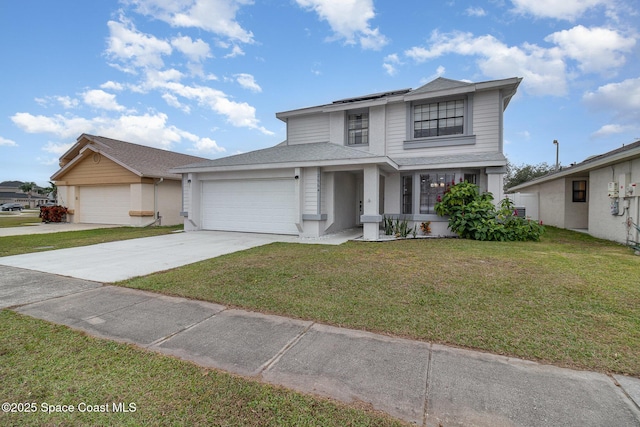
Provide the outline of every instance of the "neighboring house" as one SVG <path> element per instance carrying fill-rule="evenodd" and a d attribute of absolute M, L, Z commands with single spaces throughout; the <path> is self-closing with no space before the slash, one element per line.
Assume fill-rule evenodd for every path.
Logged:
<path fill-rule="evenodd" d="M 596 237 L 626 243 L 630 240 L 636 241 L 640 240 L 637 230 L 633 227 L 633 223 L 639 224 L 640 207 L 640 140 L 601 155 L 593 156 L 579 163 L 550 174 L 510 188 L 508 192 L 520 192 L 538 206 L 538 218 L 544 224 L 569 229 L 581 229 Z"/>
<path fill-rule="evenodd" d="M 37 193 L 38 188 L 34 189 L 30 197 L 25 193 L 20 190 L 20 186 L 24 184 L 24 182 L 18 181 L 5 181 L 0 183 L 0 204 L 9 203 L 20 203 L 24 206 L 35 207 L 48 201 L 48 196 Z"/>
<path fill-rule="evenodd" d="M 181 183 L 180 175 L 168 172 L 171 168 L 181 165 L 206 160 L 199 157 L 187 155 L 98 136 L 82 134 L 72 148 L 60 157 L 60 169 L 51 177 L 58 189 L 58 203 L 69 208 L 68 221 L 75 223 L 115 224 L 137 226 L 142 226 L 154 223 L 165 225 L 173 225 L 183 222 L 180 213 L 182 204 Z"/>
<path fill-rule="evenodd" d="M 183 174 L 185 230 L 205 229 L 288 234 L 313 237 L 362 225 L 365 240 L 377 240 L 383 216 L 406 219 L 412 225 L 431 220 L 434 234 L 449 234 L 446 219 L 437 216 L 434 211 L 436 200 L 451 183 L 468 180 L 493 193 L 497 200 L 501 199 L 506 160 L 503 154 L 503 113 L 522 79 L 518 78 L 474 83 L 439 78 L 415 90 L 405 89 L 340 100 L 329 104 L 277 113 L 276 117 L 286 123 L 287 140 L 274 147 L 175 168 L 174 172 Z"/>

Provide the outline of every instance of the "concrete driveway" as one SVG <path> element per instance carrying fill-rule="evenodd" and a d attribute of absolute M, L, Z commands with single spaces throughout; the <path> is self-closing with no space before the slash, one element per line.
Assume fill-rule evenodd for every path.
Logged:
<path fill-rule="evenodd" d="M 352 232 L 319 239 L 301 239 L 295 236 L 209 231 L 181 232 L 167 235 L 113 242 L 81 247 L 48 251 L 14 256 L 0 257 L 0 265 L 21 268 L 98 282 L 109 283 L 166 270 L 226 254 L 276 242 L 289 242 L 339 244 L 355 236 Z"/>

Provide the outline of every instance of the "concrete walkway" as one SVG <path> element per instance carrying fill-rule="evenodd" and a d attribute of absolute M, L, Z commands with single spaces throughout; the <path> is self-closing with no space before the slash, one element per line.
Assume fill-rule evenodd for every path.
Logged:
<path fill-rule="evenodd" d="M 454 425 L 479 426 L 640 426 L 640 379 L 629 377 L 565 369 L 522 360 L 421 342 L 395 338 L 304 321 L 228 308 L 220 305 L 166 296 L 11 267 L 0 267 L 0 298 L 3 308 L 11 304 L 17 312 L 84 331 L 95 336 L 134 344 L 150 350 L 178 357 L 204 366 L 223 370 L 301 391 L 337 399 L 346 402 L 365 402 L 400 419 L 424 426 Z M 15 290 L 13 297 L 7 290 L 10 286 Z"/>
<path fill-rule="evenodd" d="M 250 240 L 252 245 L 264 244 L 265 236 L 243 236 L 239 233 L 196 232 L 154 237 L 130 242 L 123 247 L 105 244 L 82 248 L 77 252 L 54 251 L 0 258 L 0 307 L 84 331 L 95 336 L 134 344 L 150 350 L 182 358 L 204 366 L 223 370 L 301 391 L 334 398 L 346 402 L 365 402 L 402 420 L 425 426 L 640 426 L 640 378 L 565 369 L 512 358 L 329 326 L 311 322 L 239 310 L 204 302 L 103 285 L 103 279 L 93 281 L 60 275 L 82 277 L 98 269 L 99 259 L 112 270 L 126 269 L 133 263 L 135 275 L 142 274 L 140 251 L 164 248 L 156 257 L 169 258 L 166 254 L 190 253 L 192 261 L 196 244 L 188 239 L 198 239 L 213 247 L 215 239 L 227 241 L 216 250 L 240 250 Z M 56 274 L 33 271 L 43 265 L 55 265 L 62 257 L 75 260 Z M 349 236 L 325 238 L 324 243 L 337 243 Z M 202 256 L 218 256 L 202 248 Z M 157 269 L 166 269 L 168 265 L 156 264 Z M 47 262 L 47 254 L 56 254 Z M 124 250 L 124 256 L 114 256 Z"/>

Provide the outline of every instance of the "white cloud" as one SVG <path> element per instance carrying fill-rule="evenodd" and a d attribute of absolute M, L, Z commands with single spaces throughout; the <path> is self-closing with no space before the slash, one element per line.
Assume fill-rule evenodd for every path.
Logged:
<path fill-rule="evenodd" d="M 607 137 L 618 134 L 627 132 L 632 131 L 637 128 L 633 126 L 616 124 L 608 124 L 603 126 L 591 135 L 593 138 Z"/>
<path fill-rule="evenodd" d="M 368 49 L 377 50 L 385 46 L 388 42 L 387 38 L 379 32 L 379 28 L 371 28 L 369 24 L 369 20 L 373 19 L 375 15 L 373 0 L 355 0 L 347 1 L 325 0 L 296 0 L 298 5 L 308 10 L 312 10 L 316 12 L 321 20 L 326 20 L 329 24 L 334 33 L 334 39 L 344 39 L 347 44 L 354 44 L 359 43 L 363 49 Z"/>
<path fill-rule="evenodd" d="M 595 110 L 602 110 L 612 112 L 615 117 L 627 122 L 636 122 L 640 121 L 640 78 L 633 78 L 617 83 L 611 83 L 600 87 L 595 91 L 586 93 L 583 97 L 583 101 L 591 108 Z"/>
<path fill-rule="evenodd" d="M 168 91 L 175 96 L 182 97 L 196 102 L 201 105 L 208 107 L 213 111 L 226 117 L 228 122 L 237 127 L 245 127 L 258 130 L 264 134 L 269 135 L 273 135 L 274 133 L 261 126 L 259 121 L 255 116 L 255 108 L 244 102 L 239 102 L 231 101 L 225 93 L 219 90 L 204 86 L 190 86 L 177 82 L 167 82 L 155 81 L 156 86 L 155 89 L 162 89 Z"/>
<path fill-rule="evenodd" d="M 622 66 L 625 62 L 624 52 L 630 52 L 636 43 L 636 39 L 624 37 L 616 31 L 604 28 L 589 28 L 579 25 L 567 30 L 559 31 L 546 37 L 545 41 L 556 43 L 566 56 L 575 60 L 579 63 L 579 68 L 584 72 L 601 72 Z"/>
<path fill-rule="evenodd" d="M 384 58 L 383 67 L 388 75 L 393 76 L 397 74 L 397 65 L 401 65 L 402 63 L 400 60 L 398 55 L 396 53 L 388 55 Z"/>
<path fill-rule="evenodd" d="M 48 166 L 57 165 L 59 162 L 59 158 L 57 157 L 41 158 L 43 157 L 36 157 L 36 161 L 40 164 Z"/>
<path fill-rule="evenodd" d="M 434 74 L 433 74 L 426 78 L 421 79 L 421 84 L 425 84 L 430 82 L 439 77 L 440 77 L 445 74 L 446 70 L 444 66 L 440 65 L 442 66 L 438 66 Z"/>
<path fill-rule="evenodd" d="M 237 45 L 233 45 L 231 52 L 224 56 L 225 59 L 232 58 L 245 55 L 245 53 L 241 47 Z"/>
<path fill-rule="evenodd" d="M 525 89 L 531 93 L 539 95 L 564 95 L 567 91 L 565 65 L 560 50 L 556 48 L 544 49 L 532 44 L 526 43 L 519 47 L 507 45 L 490 35 L 481 36 L 477 37 L 470 33 L 456 32 L 444 34 L 434 31 L 429 40 L 430 48 L 414 47 L 405 51 L 405 55 L 419 62 L 423 62 L 452 53 L 467 56 L 478 56 L 478 65 L 483 73 L 492 78 L 505 78 L 517 76 L 524 77 L 523 85 Z"/>
<path fill-rule="evenodd" d="M 6 146 L 15 147 L 19 145 L 14 141 L 0 136 L 0 146 Z"/>
<path fill-rule="evenodd" d="M 99 86 L 102 89 L 117 91 L 122 91 L 125 87 L 121 84 L 116 82 L 110 81 L 108 81 Z"/>
<path fill-rule="evenodd" d="M 171 55 L 172 51 L 171 44 L 164 40 L 159 39 L 152 35 L 144 34 L 136 30 L 132 23 L 126 22 L 109 21 L 107 24 L 109 28 L 110 34 L 107 41 L 108 46 L 106 52 L 108 58 L 120 62 L 120 64 L 111 64 L 122 71 L 130 73 L 136 73 L 136 68 L 152 68 L 159 69 L 164 66 L 162 55 Z"/>
<path fill-rule="evenodd" d="M 191 112 L 190 107 L 181 103 L 180 102 L 177 97 L 171 94 L 166 93 L 162 95 L 162 97 L 168 105 L 181 110 L 188 114 Z"/>
<path fill-rule="evenodd" d="M 612 0 L 565 0 L 561 1 L 553 0 L 511 0 L 515 8 L 514 10 L 516 13 L 527 14 L 542 18 L 551 18 L 572 21 L 579 17 L 588 10 L 600 6 L 607 6 L 611 4 Z"/>
<path fill-rule="evenodd" d="M 42 150 L 60 156 L 68 151 L 76 142 L 64 143 L 59 143 L 49 142 L 44 146 L 43 145 Z"/>
<path fill-rule="evenodd" d="M 257 84 L 253 75 L 244 73 L 234 75 L 234 77 L 239 84 L 244 88 L 250 90 L 254 92 L 262 92 L 262 88 Z"/>
<path fill-rule="evenodd" d="M 102 90 L 98 89 L 99 90 L 89 90 L 83 93 L 82 95 L 84 103 L 92 107 L 112 111 L 124 111 L 125 107 L 122 106 L 117 103 L 115 95 L 108 93 Z"/>
<path fill-rule="evenodd" d="M 481 17 L 486 16 L 486 11 L 481 7 L 470 7 L 465 10 L 465 12 L 468 16 Z"/>
<path fill-rule="evenodd" d="M 171 42 L 172 46 L 187 56 L 192 62 L 199 62 L 211 56 L 210 48 L 207 43 L 200 39 L 194 41 L 188 36 L 175 37 Z"/>
<path fill-rule="evenodd" d="M 78 117 L 68 117 L 57 114 L 51 117 L 40 115 L 35 116 L 29 113 L 16 113 L 10 118 L 14 123 L 24 131 L 28 133 L 48 133 L 56 135 L 63 138 L 74 138 L 83 133 L 90 132 L 92 128 L 92 124 L 91 120 Z"/>
<path fill-rule="evenodd" d="M 576 76 L 567 71 L 573 60 L 581 73 L 601 72 L 613 73 L 626 62 L 625 53 L 631 52 L 636 43 L 634 38 L 624 36 L 617 31 L 599 27 L 589 28 L 579 25 L 567 30 L 559 31 L 548 36 L 543 40 L 554 45 L 547 47 L 541 47 L 535 44 L 525 43 L 519 46 L 509 46 L 490 35 L 476 36 L 467 32 L 440 33 L 436 31 L 432 32 L 427 47 L 417 46 L 405 51 L 405 55 L 419 62 L 423 62 L 449 54 L 454 54 L 477 57 L 477 64 L 483 73 L 492 78 L 503 78 L 515 76 L 524 77 L 523 86 L 530 93 L 540 95 L 563 95 L 567 93 L 568 79 Z"/>
<path fill-rule="evenodd" d="M 198 28 L 243 43 L 253 43 L 253 35 L 250 31 L 246 31 L 236 20 L 236 15 L 240 7 L 253 4 L 253 0 L 126 0 L 135 7 L 138 12 L 166 22 L 175 27 Z"/>
<path fill-rule="evenodd" d="M 208 138 L 202 138 L 197 140 L 194 145 L 195 151 L 202 153 L 217 153 L 226 152 L 226 149 L 222 147 L 219 147 L 215 140 Z"/>
<path fill-rule="evenodd" d="M 74 108 L 78 106 L 79 102 L 77 99 L 71 98 L 68 96 L 58 96 L 54 98 L 58 101 L 63 108 L 68 109 Z"/>
<path fill-rule="evenodd" d="M 54 102 L 66 109 L 70 109 L 75 108 L 79 105 L 79 101 L 77 99 L 66 96 L 49 96 L 42 98 L 38 97 L 34 99 L 36 103 L 46 108 L 50 106 Z"/>
<path fill-rule="evenodd" d="M 26 133 L 44 133 L 51 134 L 63 139 L 75 138 L 82 133 L 96 134 L 159 148 L 169 149 L 172 145 L 186 141 L 197 142 L 201 139 L 194 134 L 167 124 L 168 116 L 162 113 L 138 115 L 124 115 L 114 118 L 97 117 L 88 119 L 84 118 L 55 115 L 51 117 L 43 116 L 35 116 L 28 113 L 18 113 L 11 117 L 12 121 Z M 69 149 L 62 144 L 49 143 L 42 149 L 56 154 L 64 152 Z M 218 149 L 224 151 L 223 147 Z"/>

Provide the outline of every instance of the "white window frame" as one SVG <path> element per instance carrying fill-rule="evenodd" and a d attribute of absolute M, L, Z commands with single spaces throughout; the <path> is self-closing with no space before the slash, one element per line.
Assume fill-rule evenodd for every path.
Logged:
<path fill-rule="evenodd" d="M 481 180 L 481 170 L 475 169 L 431 169 L 427 170 L 417 170 L 401 174 L 400 187 L 400 210 L 402 218 L 416 221 L 437 220 L 438 216 L 433 209 L 438 195 L 442 195 L 448 186 L 454 183 L 456 184 L 465 179 L 465 175 L 469 176 L 471 175 L 475 176 L 476 186 Z M 433 200 L 429 204 L 432 212 L 428 212 L 422 213 L 422 178 L 427 175 L 433 175 L 436 179 L 433 183 L 437 180 L 438 187 L 428 187 L 429 189 L 433 188 Z M 407 204 L 405 200 L 405 179 L 411 176 L 412 186 L 409 192 L 411 195 L 411 212 L 406 212 L 405 207 Z M 486 191 L 481 188 L 480 191 Z M 440 180 L 441 176 L 444 179 Z"/>
<path fill-rule="evenodd" d="M 370 117 L 368 108 L 364 109 L 356 110 L 348 110 L 346 113 L 346 128 L 345 145 L 350 146 L 369 146 L 370 134 L 369 132 L 370 128 Z M 361 125 L 358 127 L 351 128 L 351 116 L 363 116 L 362 118 L 358 119 Z M 366 139 L 366 142 L 350 142 L 352 141 L 351 137 L 352 131 L 356 134 L 359 133 L 361 140 Z M 362 126 L 362 124 L 365 120 L 366 115 L 366 126 Z"/>
<path fill-rule="evenodd" d="M 406 139 L 404 142 L 404 149 L 424 148 L 475 144 L 476 140 L 473 130 L 473 94 L 468 94 L 463 96 L 455 96 L 443 98 L 423 99 L 410 101 L 406 103 Z M 463 130 L 461 134 L 442 135 L 422 137 L 415 137 L 415 111 L 416 107 L 428 104 L 435 104 L 444 103 L 451 101 L 464 101 L 462 126 Z"/>

